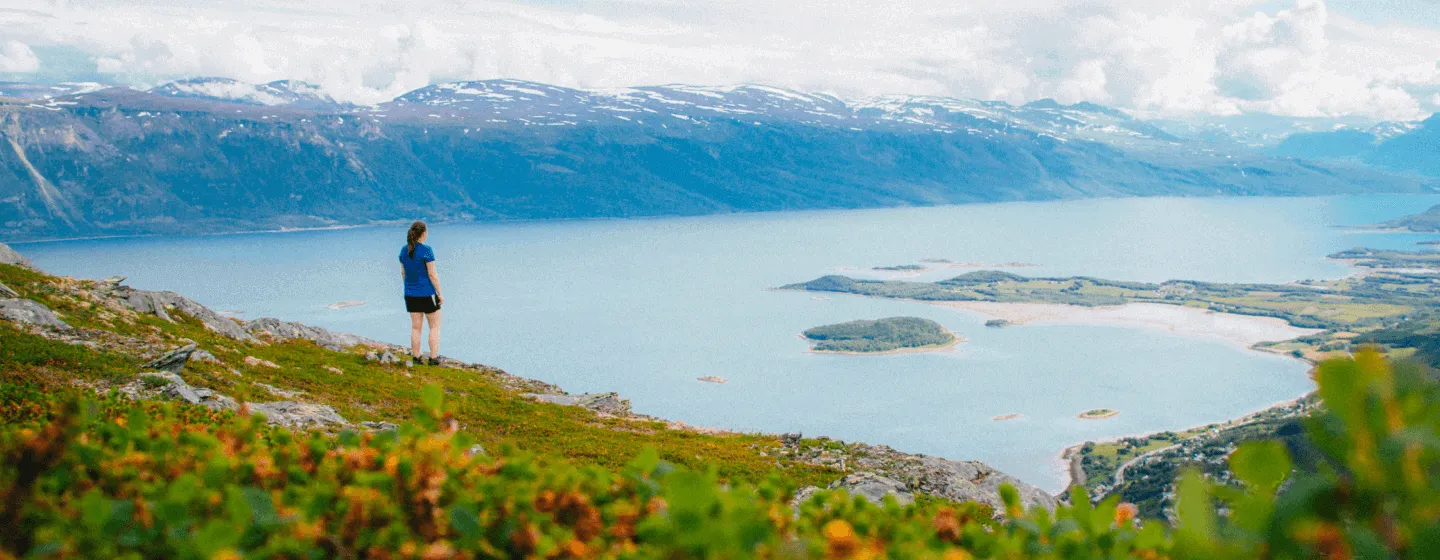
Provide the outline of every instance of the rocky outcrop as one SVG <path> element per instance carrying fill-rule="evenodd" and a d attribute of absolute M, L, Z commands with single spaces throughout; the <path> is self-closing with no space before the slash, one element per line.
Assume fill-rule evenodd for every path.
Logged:
<path fill-rule="evenodd" d="M 163 354 L 159 357 L 143 365 L 141 369 L 169 372 L 174 374 L 178 374 L 182 372 L 184 368 L 198 348 L 197 345 L 192 343 L 167 352 Z"/>
<path fill-rule="evenodd" d="M 521 396 L 544 402 L 567 406 L 576 406 L 601 413 L 619 416 L 629 415 L 631 404 L 629 400 L 619 397 L 618 393 L 610 392 L 608 393 L 601 393 L 570 395 L 566 394 L 544 394 L 526 393 Z"/>
<path fill-rule="evenodd" d="M 43 304 L 29 299 L 0 299 L 0 317 L 16 323 L 63 330 L 71 330 L 70 326 L 60 319 L 56 314 Z"/>
<path fill-rule="evenodd" d="M 271 424 L 292 428 L 324 428 L 334 426 L 339 428 L 350 424 L 330 406 L 310 403 L 292 402 L 269 402 L 248 405 L 251 411 L 264 415 Z"/>
<path fill-rule="evenodd" d="M 907 505 L 914 502 L 914 495 L 905 483 L 883 476 L 867 472 L 848 474 L 827 486 L 827 490 L 845 490 L 852 496 L 859 496 L 876 505 L 883 505 L 884 496 L 893 496 L 900 505 Z M 802 503 L 819 490 L 814 486 L 803 488 L 797 492 L 792 503 L 796 505 Z"/>
<path fill-rule="evenodd" d="M 32 270 L 39 271 L 31 262 L 22 255 L 15 251 L 6 244 L 0 243 L 0 264 L 6 264 L 18 266 Z"/>
<path fill-rule="evenodd" d="M 209 330 L 235 340 L 246 341 L 253 341 L 254 337 L 247 332 L 235 321 L 220 315 L 200 304 L 173 292 L 159 292 L 136 289 L 116 283 L 106 288 L 109 295 L 119 299 L 137 312 L 153 314 L 167 321 L 174 321 L 167 309 L 172 309 L 198 320 Z"/>
<path fill-rule="evenodd" d="M 18 292 L 15 291 L 2 283 L 0 283 L 0 298 L 18 298 L 19 296 Z"/>
<path fill-rule="evenodd" d="M 349 333 L 337 332 L 296 322 L 289 322 L 271 318 L 263 318 L 244 323 L 244 328 L 252 333 L 266 335 L 281 340 L 309 340 L 324 348 L 337 351 L 359 345 L 382 347 L 386 345 L 374 340 Z"/>
<path fill-rule="evenodd" d="M 233 398 L 218 394 L 209 389 L 195 388 L 189 385 L 177 374 L 169 372 L 144 372 L 137 380 L 117 388 L 119 393 L 133 399 L 145 399 L 156 398 L 168 400 L 176 400 L 217 410 L 233 410 L 239 407 Z"/>
<path fill-rule="evenodd" d="M 956 501 L 974 501 L 990 506 L 997 514 L 1003 512 L 1004 506 L 999 494 L 1000 485 L 1009 484 L 1015 487 L 1025 507 L 1038 506 L 1053 510 L 1059 500 L 1044 491 L 978 461 L 957 461 L 924 455 L 904 453 L 883 445 L 875 446 L 861 443 L 836 445 L 828 437 L 805 440 L 793 433 L 782 436 L 780 454 L 811 464 L 867 473 L 900 482 L 908 492 L 927 494 Z"/>
<path fill-rule="evenodd" d="M 367 352 L 365 356 L 367 361 L 378 361 L 382 364 L 397 364 L 401 362 L 391 351 L 387 350 L 380 352 L 372 350 Z"/>

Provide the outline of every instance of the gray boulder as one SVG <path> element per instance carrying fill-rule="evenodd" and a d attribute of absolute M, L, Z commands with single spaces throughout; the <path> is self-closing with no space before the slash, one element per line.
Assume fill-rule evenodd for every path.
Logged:
<path fill-rule="evenodd" d="M 211 352 L 202 349 L 198 349 L 190 354 L 187 361 L 190 362 L 205 362 L 218 364 L 222 362 Z"/>
<path fill-rule="evenodd" d="M 397 364 L 401 361 L 394 354 L 387 350 L 382 353 L 379 357 L 379 362 L 382 364 Z"/>
<path fill-rule="evenodd" d="M 487 453 L 485 449 L 482 445 L 478 444 L 473 444 L 466 452 L 466 457 L 473 457 L 477 455 L 486 455 Z"/>
<path fill-rule="evenodd" d="M 324 428 L 330 426 L 346 426 L 350 424 L 330 406 L 310 403 L 290 402 L 273 402 L 269 403 L 249 404 L 251 411 L 265 415 L 269 423 L 285 427 L 296 428 Z"/>
<path fill-rule="evenodd" d="M 233 398 L 218 394 L 209 389 L 192 387 L 177 374 L 166 371 L 141 373 L 138 380 L 117 388 L 120 393 L 132 399 L 140 399 L 159 398 L 169 400 L 177 400 L 218 410 L 232 410 L 238 408 L 238 404 Z"/>
<path fill-rule="evenodd" d="M 2 283 L 0 283 L 0 298 L 18 298 L 19 296 L 18 292 L 15 291 Z"/>
<path fill-rule="evenodd" d="M 567 406 L 577 406 L 597 412 L 614 415 L 625 415 L 630 413 L 631 402 L 627 399 L 620 398 L 616 392 L 603 393 L 581 394 L 576 395 L 558 394 L 543 394 L 527 393 L 521 395 L 538 401 Z"/>
<path fill-rule="evenodd" d="M 1026 507 L 1039 506 L 1052 510 L 1059 503 L 1056 498 L 1034 486 L 1028 484 L 978 461 L 954 461 L 936 457 L 921 456 L 901 467 L 892 475 L 910 481 L 909 487 L 915 491 L 959 501 L 974 501 L 991 506 L 997 514 L 1004 512 L 1004 506 L 999 496 L 999 487 L 1004 484 L 1011 484 L 1018 491 L 1022 505 Z"/>
<path fill-rule="evenodd" d="M 31 262 L 22 255 L 11 248 L 7 245 L 0 243 L 0 264 L 6 264 L 18 266 L 32 270 L 39 271 Z"/>
<path fill-rule="evenodd" d="M 374 431 L 394 431 L 398 430 L 398 425 L 385 421 L 365 421 L 360 424 L 363 428 Z"/>
<path fill-rule="evenodd" d="M 847 475 L 833 482 L 827 487 L 831 490 L 846 490 L 851 496 L 859 496 L 877 505 L 883 505 L 883 498 L 887 495 L 893 495 L 901 505 L 906 505 L 914 502 L 914 495 L 905 483 L 872 473 L 862 472 Z"/>
<path fill-rule="evenodd" d="M 198 349 L 196 344 L 192 343 L 166 352 L 159 357 L 143 365 L 141 369 L 163 371 L 177 374 L 181 373 L 192 356 Z"/>
<path fill-rule="evenodd" d="M 309 340 L 324 348 L 337 351 L 357 345 L 380 346 L 379 342 L 361 336 L 340 332 L 333 332 L 323 328 L 311 326 L 296 322 L 289 322 L 271 318 L 263 318 L 245 323 L 244 328 L 253 333 L 265 333 L 282 340 Z"/>
<path fill-rule="evenodd" d="M 65 330 L 71 330 L 70 326 L 60 319 L 55 313 L 39 302 L 27 299 L 0 299 L 0 316 L 15 323 L 35 325 L 43 327 Z"/>
<path fill-rule="evenodd" d="M 153 314 L 167 321 L 174 321 L 166 309 L 172 308 L 199 321 L 209 330 L 235 340 L 250 341 L 255 339 L 236 322 L 220 315 L 200 304 L 173 292 L 158 292 L 134 289 L 127 286 L 117 286 L 109 292 L 137 312 Z"/>

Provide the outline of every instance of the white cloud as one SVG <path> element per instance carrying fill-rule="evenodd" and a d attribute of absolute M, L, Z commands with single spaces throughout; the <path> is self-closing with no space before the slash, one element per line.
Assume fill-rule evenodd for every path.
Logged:
<path fill-rule="evenodd" d="M 0 72 L 28 73 L 38 71 L 40 64 L 39 60 L 28 45 L 14 40 L 0 42 Z"/>
<path fill-rule="evenodd" d="M 1148 0 L 1013 0 L 1002 5 L 901 0 L 579 0 L 540 3 L 425 0 L 403 2 L 321 0 L 303 3 L 261 0 L 238 4 L 193 1 L 161 4 L 116 0 L 68 3 L 45 0 L 12 0 L 20 10 L 0 11 L 0 35 L 23 48 L 28 67 L 39 64 L 26 45 L 69 46 L 94 56 L 95 69 L 129 82 L 151 84 L 175 77 L 219 75 L 255 83 L 290 77 L 316 83 L 336 97 L 357 102 L 382 101 L 427 84 L 451 80 L 508 77 L 581 87 L 609 87 L 676 82 L 708 84 L 755 82 L 855 96 L 894 93 L 949 95 L 1022 102 L 1043 97 L 1109 104 L 1149 114 L 1272 112 L 1297 115 L 1365 115 L 1377 118 L 1415 118 L 1440 108 L 1440 30 L 1394 23 L 1366 23 L 1331 9 L 1319 0 L 1299 0 L 1279 11 L 1263 0 L 1212 0 L 1189 3 L 1158 3 Z"/>

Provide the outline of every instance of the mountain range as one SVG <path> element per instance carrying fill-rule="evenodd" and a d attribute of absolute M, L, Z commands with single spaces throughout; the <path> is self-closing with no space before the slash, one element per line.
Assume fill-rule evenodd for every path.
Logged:
<path fill-rule="evenodd" d="M 1434 191 L 1440 180 L 1425 176 L 1440 158 L 1419 164 L 1393 152 L 1372 156 L 1375 165 L 1352 158 L 1315 163 L 1310 152 L 1294 158 L 1280 147 L 1257 149 L 1215 140 L 1213 126 L 1201 133 L 1090 103 L 1064 105 L 1048 99 L 1022 105 L 945 97 L 891 96 L 854 100 L 759 85 L 708 87 L 677 85 L 585 91 L 512 79 L 433 84 L 370 107 L 336 101 L 314 85 L 288 80 L 253 85 L 218 77 L 177 81 L 145 91 L 94 84 L 0 84 L 0 221 L 8 241 L 84 236 L 214 232 L 330 226 L 413 219 L 446 220 L 619 217 L 830 208 L 851 208 L 1107 196 L 1295 195 Z M 1437 128 L 1433 119 L 1385 139 L 1382 146 L 1431 145 Z"/>

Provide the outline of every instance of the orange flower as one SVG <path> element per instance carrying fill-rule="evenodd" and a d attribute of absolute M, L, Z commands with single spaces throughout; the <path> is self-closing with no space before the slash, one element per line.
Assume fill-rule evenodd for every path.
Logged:
<path fill-rule="evenodd" d="M 965 550 L 956 548 L 957 549 L 950 549 L 945 552 L 943 556 L 943 560 L 972 560 L 973 556 Z"/>
<path fill-rule="evenodd" d="M 829 522 L 822 528 L 822 533 L 827 542 L 827 556 L 833 558 L 844 558 L 849 557 L 857 551 L 859 543 L 852 526 L 846 521 L 837 519 Z"/>
<path fill-rule="evenodd" d="M 1138 507 L 1132 503 L 1122 503 L 1117 506 L 1114 515 L 1115 523 L 1119 526 L 1128 526 L 1133 519 L 1135 519 L 1138 513 Z"/>
<path fill-rule="evenodd" d="M 433 543 L 426 547 L 422 555 L 423 560 L 442 560 L 455 557 L 457 553 L 455 547 L 446 541 L 441 540 Z"/>
<path fill-rule="evenodd" d="M 578 558 L 586 556 L 588 549 L 587 545 L 583 542 L 576 539 L 571 539 L 564 547 L 564 552 L 569 556 Z"/>
<path fill-rule="evenodd" d="M 962 529 L 960 522 L 956 518 L 954 510 L 948 508 L 944 508 L 937 512 L 932 521 L 932 526 L 936 532 L 936 536 L 943 541 L 955 543 L 960 540 Z"/>

